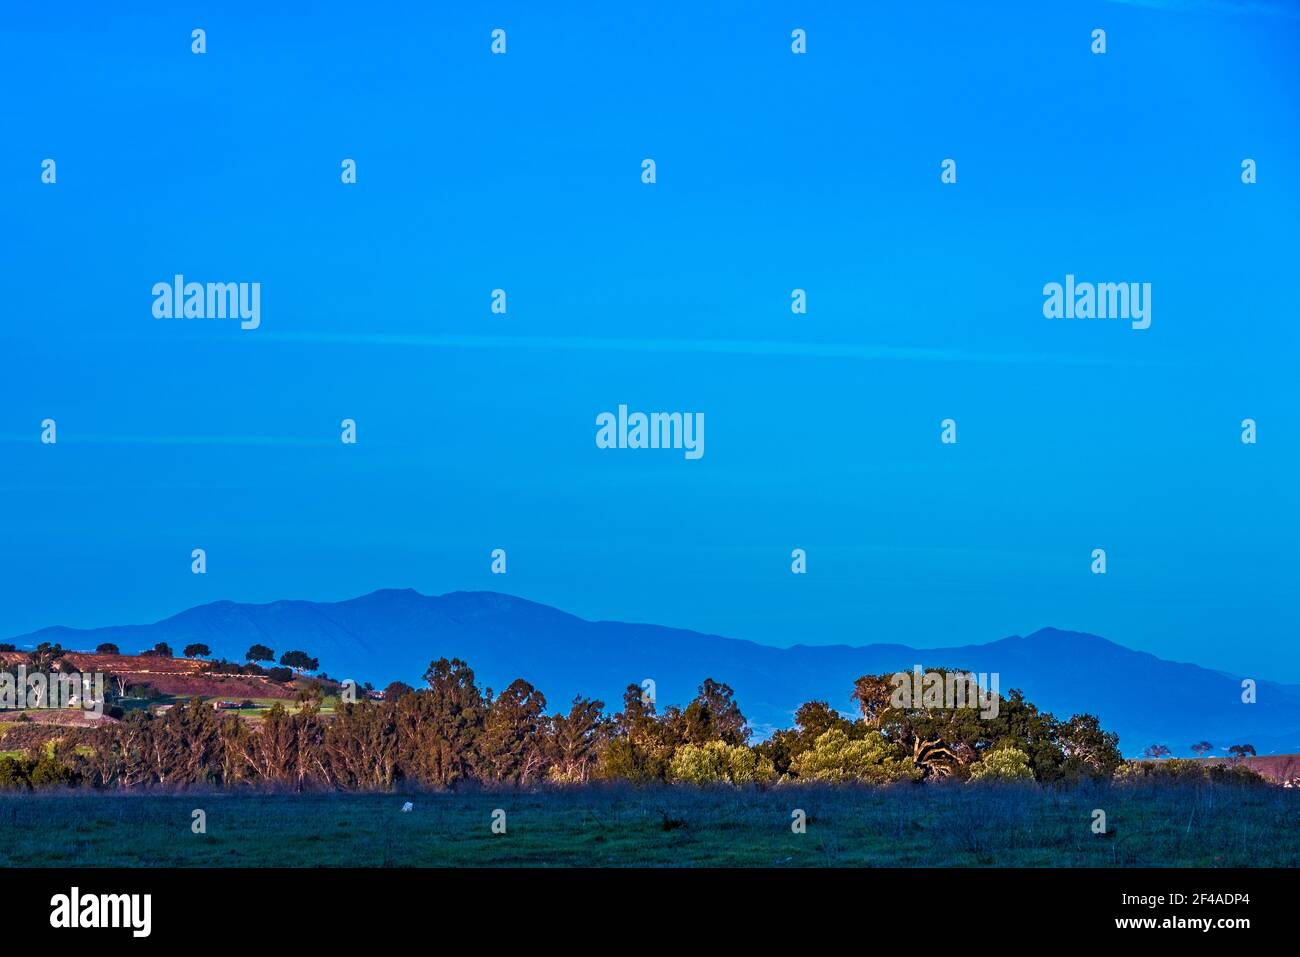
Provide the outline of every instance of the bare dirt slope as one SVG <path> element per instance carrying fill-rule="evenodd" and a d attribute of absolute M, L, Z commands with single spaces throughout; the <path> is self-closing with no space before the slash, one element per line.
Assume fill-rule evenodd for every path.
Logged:
<path fill-rule="evenodd" d="M 103 673 L 111 680 L 118 675 L 127 678 L 130 684 L 149 684 L 165 695 L 237 698 L 271 698 L 292 699 L 296 693 L 294 689 L 257 675 L 210 674 L 203 671 L 206 663 L 192 659 L 154 656 L 115 655 L 69 652 L 64 659 L 83 673 Z M 0 662 L 9 665 L 19 664 L 27 658 L 22 652 L 0 653 Z"/>

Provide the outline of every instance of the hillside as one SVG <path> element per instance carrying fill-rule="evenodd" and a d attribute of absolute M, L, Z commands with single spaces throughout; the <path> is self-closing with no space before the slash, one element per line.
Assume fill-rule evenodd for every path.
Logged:
<path fill-rule="evenodd" d="M 9 639 L 22 648 L 47 640 L 78 650 L 111 641 L 126 651 L 150 647 L 162 640 L 176 647 L 193 642 L 207 643 L 217 655 L 240 661 L 250 644 L 263 643 L 280 652 L 297 647 L 318 658 L 329 675 L 382 685 L 397 678 L 416 685 L 431 660 L 444 655 L 469 661 L 483 684 L 499 689 L 520 676 L 539 686 L 555 709 L 579 694 L 601 697 L 612 711 L 627 685 L 653 678 L 660 703 L 685 703 L 705 676 L 728 682 L 760 734 L 791 723 L 793 712 L 804 700 L 823 699 L 848 712 L 853 679 L 862 674 L 907 670 L 918 664 L 999 673 L 1002 694 L 1019 687 L 1033 702 L 1062 716 L 1084 711 L 1097 714 L 1105 727 L 1119 732 L 1125 755 L 1137 755 L 1150 743 L 1166 743 L 1175 754 L 1188 754 L 1191 743 L 1209 739 L 1220 753 L 1230 744 L 1252 743 L 1260 754 L 1300 751 L 1300 687 L 1261 682 L 1256 705 L 1240 703 L 1240 678 L 1128 649 L 1097 636 L 1048 628 L 979 645 L 919 650 L 896 644 L 775 647 L 656 625 L 589 621 L 532 601 L 493 592 L 457 592 L 430 597 L 410 590 L 383 590 L 343 602 L 278 601 L 259 605 L 222 601 L 195 607 L 153 624 L 86 629 L 50 628 Z"/>
<path fill-rule="evenodd" d="M 188 696 L 246 698 L 293 698 L 296 690 L 258 675 L 215 674 L 201 673 L 204 661 L 163 656 L 111 655 L 75 652 L 66 655 L 64 659 L 82 673 L 103 673 L 111 679 L 116 676 L 124 677 L 131 686 L 148 684 L 163 695 L 178 697 Z M 22 653 L 0 653 L 0 663 L 13 666 L 24 660 Z"/>

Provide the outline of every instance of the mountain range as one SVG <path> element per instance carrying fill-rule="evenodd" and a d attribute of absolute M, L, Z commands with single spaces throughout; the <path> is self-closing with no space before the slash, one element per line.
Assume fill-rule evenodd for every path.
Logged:
<path fill-rule="evenodd" d="M 455 592 L 431 597 L 412 590 L 387 589 L 333 604 L 289 599 L 256 605 L 218 600 L 151 624 L 82 629 L 51 627 L 9 639 L 21 648 L 50 640 L 70 650 L 88 650 L 110 641 L 127 654 L 165 642 L 177 649 L 194 642 L 206 643 L 216 656 L 240 661 L 251 644 L 307 651 L 333 677 L 373 682 L 378 688 L 395 679 L 417 686 L 431 660 L 444 656 L 467 660 L 482 684 L 500 690 L 518 676 L 542 689 L 552 710 L 564 709 L 576 694 L 601 698 L 611 712 L 620 706 L 625 687 L 652 678 L 660 705 L 687 703 L 706 676 L 728 683 L 759 737 L 791 724 L 794 710 L 805 701 L 820 699 L 849 714 L 853 681 L 862 674 L 943 667 L 999 674 L 1001 694 L 1018 687 L 1033 703 L 1062 717 L 1083 712 L 1096 713 L 1105 728 L 1119 733 L 1122 752 L 1132 757 L 1155 742 L 1187 755 L 1193 742 L 1208 740 L 1220 755 L 1232 744 L 1250 743 L 1262 754 L 1300 751 L 1300 687 L 1258 680 L 1256 704 L 1242 703 L 1242 678 L 1130 649 L 1094 635 L 1047 628 L 978 645 L 917 649 L 898 644 L 774 646 L 662 626 L 586 620 L 539 603 L 496 592 Z"/>

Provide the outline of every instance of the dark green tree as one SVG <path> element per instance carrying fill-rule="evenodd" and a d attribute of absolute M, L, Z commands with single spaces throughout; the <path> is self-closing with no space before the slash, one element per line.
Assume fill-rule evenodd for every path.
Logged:
<path fill-rule="evenodd" d="M 487 695 L 487 710 L 479 743 L 481 755 L 480 770 L 482 777 L 490 783 L 527 784 L 539 779 L 543 773 L 545 751 L 543 734 L 546 702 L 544 696 L 526 680 L 517 679 L 494 699 Z"/>
<path fill-rule="evenodd" d="M 601 747 L 607 736 L 609 723 L 603 715 L 604 702 L 577 696 L 567 715 L 557 714 L 551 718 L 547 743 L 547 756 L 550 767 L 549 775 L 552 780 L 563 783 L 586 783 L 594 771 Z"/>
<path fill-rule="evenodd" d="M 407 776 L 427 785 L 449 787 L 473 775 L 479 766 L 478 744 L 486 716 L 486 702 L 476 684 L 473 670 L 462 660 L 441 658 L 431 663 L 424 676 L 429 689 L 400 697 L 396 703 L 399 732 L 403 737 L 402 768 Z"/>
<path fill-rule="evenodd" d="M 414 689 L 407 683 L 400 681 L 392 681 L 383 690 L 384 701 L 393 701 L 406 694 L 413 693 Z"/>
<path fill-rule="evenodd" d="M 26 664 L 29 671 L 47 672 L 55 669 L 60 666 L 66 652 L 59 643 L 41 642 L 27 656 Z"/>
<path fill-rule="evenodd" d="M 745 744 L 750 734 L 746 720 L 734 699 L 733 689 L 727 685 L 707 677 L 699 687 L 697 696 L 686 708 L 682 714 L 683 736 L 687 742 L 699 745 L 718 739 L 731 746 Z"/>
<path fill-rule="evenodd" d="M 279 664 L 292 669 L 299 674 L 308 671 L 315 671 L 319 669 L 319 660 L 311 657 L 301 650 L 292 650 L 284 653 L 279 660 Z"/>
<path fill-rule="evenodd" d="M 1088 778 L 1096 780 L 1109 779 L 1123 761 L 1118 745 L 1118 734 L 1102 730 L 1098 717 L 1090 714 L 1073 715 L 1057 729 L 1057 740 L 1062 750 L 1063 760 L 1061 767 L 1060 779 L 1070 781 Z"/>
<path fill-rule="evenodd" d="M 600 775 L 606 778 L 644 782 L 667 779 L 669 765 L 677 745 L 683 741 L 680 724 L 681 712 L 670 707 L 662 718 L 657 716 L 655 703 L 638 685 L 632 684 L 625 689 L 623 710 L 614 716 L 611 739 L 602 757 Z"/>

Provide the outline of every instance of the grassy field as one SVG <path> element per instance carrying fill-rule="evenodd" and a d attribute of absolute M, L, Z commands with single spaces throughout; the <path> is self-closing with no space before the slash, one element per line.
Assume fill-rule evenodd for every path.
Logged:
<path fill-rule="evenodd" d="M 26 749 L 14 749 L 8 750 L 0 749 L 0 758 L 8 757 L 19 758 L 25 757 L 28 753 Z M 92 749 L 85 745 L 76 745 L 75 751 L 84 756 L 88 756 L 93 753 Z M 43 746 L 44 753 L 47 755 L 52 755 L 54 750 L 54 741 L 48 741 Z"/>
<path fill-rule="evenodd" d="M 890 790 L 779 787 L 770 789 L 616 788 L 408 795 L 193 793 L 177 796 L 81 792 L 0 795 L 0 864 L 7 866 L 734 866 L 781 867 L 814 866 L 1300 866 L 1300 791 L 1166 785 L 1050 791 L 1033 788 L 913 787 Z M 1105 810 L 1110 835 L 1093 835 L 1090 825 L 1095 808 Z M 797 807 L 807 814 L 806 834 L 792 833 L 791 814 Z M 205 810 L 207 834 L 191 833 L 191 811 Z M 492 834 L 492 812 L 505 810 L 507 833 Z M 406 799 L 415 803 L 411 813 L 399 811 Z"/>

